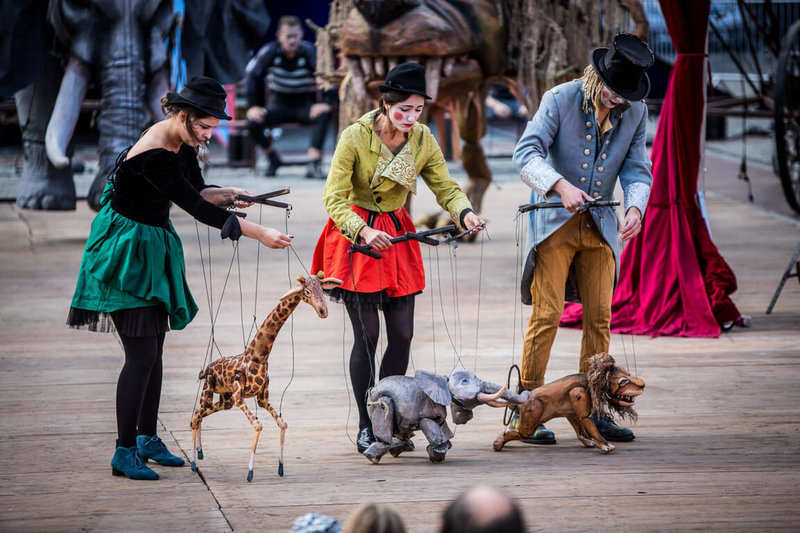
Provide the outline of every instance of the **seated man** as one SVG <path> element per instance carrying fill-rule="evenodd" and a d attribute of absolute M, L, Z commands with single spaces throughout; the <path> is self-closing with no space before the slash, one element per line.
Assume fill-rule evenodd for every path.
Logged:
<path fill-rule="evenodd" d="M 299 18 L 285 15 L 278 20 L 277 40 L 263 46 L 248 65 L 246 78 L 248 105 L 247 113 L 248 129 L 254 141 L 262 147 L 268 160 L 265 176 L 274 176 L 283 162 L 274 148 L 271 133 L 264 133 L 268 127 L 289 122 L 298 122 L 312 126 L 306 177 L 325 179 L 321 166 L 322 149 L 331 114 L 330 99 L 336 94 L 327 94 L 328 102 L 322 102 L 322 94 L 317 88 L 314 76 L 316 65 L 316 50 L 312 44 L 302 39 L 303 32 Z M 269 97 L 267 106 L 267 89 Z"/>
<path fill-rule="evenodd" d="M 498 119 L 507 120 L 511 118 L 528 121 L 528 111 L 526 106 L 517 100 L 506 85 L 496 83 L 492 83 L 485 100 L 487 115 L 488 120 Z"/>

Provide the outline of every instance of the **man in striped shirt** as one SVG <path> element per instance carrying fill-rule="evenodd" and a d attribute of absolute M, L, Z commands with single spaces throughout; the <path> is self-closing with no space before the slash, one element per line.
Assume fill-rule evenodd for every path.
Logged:
<path fill-rule="evenodd" d="M 314 45 L 302 39 L 303 32 L 300 20 L 294 16 L 285 16 L 278 19 L 277 40 L 263 46 L 248 64 L 246 77 L 248 106 L 247 114 L 248 128 L 254 141 L 262 147 L 269 163 L 265 175 L 274 176 L 282 161 L 273 145 L 273 139 L 267 128 L 281 124 L 296 122 L 311 126 L 306 177 L 325 179 L 321 166 L 322 149 L 331 116 L 331 98 L 335 98 L 335 91 L 324 95 L 317 87 L 314 75 L 316 64 L 316 51 Z"/>

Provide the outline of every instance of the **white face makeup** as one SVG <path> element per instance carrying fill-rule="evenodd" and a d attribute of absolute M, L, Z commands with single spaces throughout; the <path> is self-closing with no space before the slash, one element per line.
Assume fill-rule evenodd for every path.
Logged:
<path fill-rule="evenodd" d="M 609 109 L 613 109 L 615 107 L 619 105 L 625 104 L 627 100 L 618 95 L 608 88 L 605 85 L 601 91 L 600 101 L 603 106 Z"/>
<path fill-rule="evenodd" d="M 404 133 L 408 132 L 417 121 L 422 113 L 425 101 L 421 95 L 412 94 L 409 98 L 401 102 L 391 105 L 387 110 L 387 115 L 393 124 L 395 128 Z"/>

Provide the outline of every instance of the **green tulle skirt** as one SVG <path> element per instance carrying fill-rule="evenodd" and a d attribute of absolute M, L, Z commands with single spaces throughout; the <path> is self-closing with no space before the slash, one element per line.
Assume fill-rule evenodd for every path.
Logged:
<path fill-rule="evenodd" d="M 193 319 L 198 309 L 186 282 L 184 257 L 181 241 L 170 221 L 167 227 L 152 226 L 134 221 L 121 215 L 112 209 L 108 199 L 111 183 L 104 193 L 103 206 L 93 221 L 82 259 L 68 324 L 74 327 L 91 327 L 91 321 L 97 324 L 100 314 L 107 315 L 115 311 L 155 306 L 163 306 L 168 316 L 170 329 L 182 329 Z"/>

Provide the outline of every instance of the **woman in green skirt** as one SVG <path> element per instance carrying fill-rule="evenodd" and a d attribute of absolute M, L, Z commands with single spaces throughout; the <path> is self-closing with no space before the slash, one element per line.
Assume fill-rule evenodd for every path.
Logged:
<path fill-rule="evenodd" d="M 116 404 L 118 443 L 111 463 L 113 475 L 124 475 L 132 479 L 158 479 L 158 474 L 144 464 L 149 458 L 164 466 L 183 466 L 184 460 L 171 454 L 156 433 L 156 428 L 162 378 L 162 353 L 167 329 L 182 329 L 191 321 L 198 309 L 186 284 L 184 259 L 181 242 L 169 219 L 169 208 L 174 203 L 201 222 L 220 229 L 222 238 L 238 239 L 242 235 L 256 239 L 267 247 L 279 249 L 287 247 L 292 239 L 277 230 L 242 220 L 218 205 L 233 203 L 238 207 L 248 207 L 249 203 L 236 200 L 236 194 L 250 194 L 243 189 L 214 187 L 205 184 L 198 162 L 213 131 L 221 119 L 231 120 L 225 111 L 225 90 L 212 78 L 195 77 L 178 93 L 170 92 L 160 101 L 166 118 L 145 131 L 137 143 L 122 153 L 102 197 L 101 209 L 93 221 L 82 259 L 77 283 L 67 321 L 68 326 L 104 332 L 117 331 L 125 350 L 125 362 L 117 381 Z"/>

